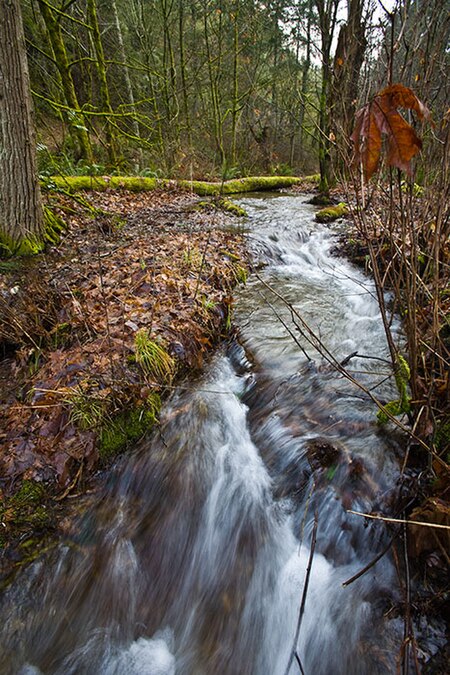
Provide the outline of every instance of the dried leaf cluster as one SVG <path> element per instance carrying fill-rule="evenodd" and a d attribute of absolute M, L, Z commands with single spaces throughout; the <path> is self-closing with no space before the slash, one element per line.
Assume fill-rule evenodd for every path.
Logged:
<path fill-rule="evenodd" d="M 383 136 L 387 138 L 387 164 L 411 174 L 411 159 L 421 150 L 422 142 L 415 130 L 398 111 L 398 107 L 414 111 L 420 119 L 430 120 L 430 111 L 417 97 L 411 89 L 400 84 L 394 84 L 382 90 L 368 103 L 357 112 L 355 123 L 355 127 L 351 138 L 354 144 L 355 152 L 355 164 L 362 164 L 365 179 L 369 180 L 378 168 L 381 156 Z"/>

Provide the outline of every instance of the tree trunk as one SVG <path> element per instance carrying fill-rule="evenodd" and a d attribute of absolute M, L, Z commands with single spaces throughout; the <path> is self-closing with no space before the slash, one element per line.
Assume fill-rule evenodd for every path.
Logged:
<path fill-rule="evenodd" d="M 350 0 L 348 4 L 348 18 L 346 23 L 341 27 L 338 40 L 334 62 L 333 97 L 334 101 L 333 114 L 333 120 L 334 132 L 337 137 L 343 134 L 345 137 L 349 137 L 353 126 L 358 94 L 358 85 L 360 72 L 364 58 L 367 41 L 365 35 L 365 24 L 363 18 L 364 0 Z"/>
<path fill-rule="evenodd" d="M 331 118 L 332 96 L 332 79 L 331 50 L 337 19 L 339 0 L 315 0 L 316 7 L 318 12 L 321 41 L 322 73 L 322 81 L 319 108 L 319 160 L 320 174 L 319 193 L 328 194 L 331 183 Z"/>
<path fill-rule="evenodd" d="M 110 0 L 110 9 L 112 14 L 114 27 L 116 35 L 118 52 L 120 59 L 123 64 L 121 71 L 123 78 L 127 101 L 133 114 L 130 124 L 131 131 L 137 142 L 139 142 L 140 136 L 140 132 L 134 95 L 128 65 L 126 64 L 127 60 L 121 24 L 118 13 L 116 0 Z M 137 147 L 135 170 L 138 171 L 143 167 L 143 157 L 142 148 Z"/>
<path fill-rule="evenodd" d="M 95 0 L 87 0 L 87 17 L 92 30 L 92 38 L 96 59 L 96 63 L 99 85 L 100 100 L 103 111 L 112 114 L 113 110 L 111 104 L 109 89 L 107 78 L 105 57 L 98 20 Z M 116 168 L 117 162 L 117 135 L 116 130 L 110 119 L 106 117 L 104 126 L 108 158 L 111 168 Z"/>
<path fill-rule="evenodd" d="M 186 72 L 186 66 L 185 43 L 184 45 L 185 35 L 184 8 L 183 0 L 179 0 L 178 8 L 179 46 L 180 70 L 183 99 L 185 121 L 189 153 L 192 154 L 192 131 L 189 104 L 189 99 Z"/>
<path fill-rule="evenodd" d="M 80 108 L 71 72 L 67 53 L 62 36 L 59 22 L 55 17 L 53 12 L 49 5 L 43 0 L 38 0 L 40 11 L 44 21 L 53 53 L 55 62 L 59 72 L 62 86 L 67 105 L 71 109 L 74 119 L 69 121 L 73 132 L 78 142 L 79 150 L 79 157 L 93 164 L 93 156 L 88 134 L 83 116 L 79 112 Z"/>
<path fill-rule="evenodd" d="M 0 252 L 27 254 L 35 253 L 43 248 L 44 240 L 44 217 L 37 175 L 36 149 L 28 66 L 26 55 L 21 10 L 19 0 L 3 0 L 0 4 L 0 183 Z"/>

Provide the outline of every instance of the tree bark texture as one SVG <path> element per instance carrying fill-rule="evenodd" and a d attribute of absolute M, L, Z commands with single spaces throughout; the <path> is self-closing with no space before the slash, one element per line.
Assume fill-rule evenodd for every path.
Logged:
<path fill-rule="evenodd" d="M 0 245 L 4 252 L 35 252 L 42 247 L 44 228 L 43 210 L 37 175 L 36 148 L 28 66 L 26 55 L 21 10 L 19 0 L 3 0 L 0 4 L 0 175 Z"/>

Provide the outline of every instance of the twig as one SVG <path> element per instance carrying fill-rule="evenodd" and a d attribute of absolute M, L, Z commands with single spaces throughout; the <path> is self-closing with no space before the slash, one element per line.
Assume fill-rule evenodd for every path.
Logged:
<path fill-rule="evenodd" d="M 297 345 L 303 353 L 305 357 L 308 361 L 313 360 L 309 356 L 306 351 L 290 328 L 264 294 L 259 291 L 259 295 L 262 297 L 265 302 L 271 309 L 276 317 L 284 327 Z"/>
<path fill-rule="evenodd" d="M 197 282 L 195 290 L 193 299 L 196 300 L 201 280 L 201 277 L 206 259 L 206 255 L 209 244 L 211 238 L 212 230 L 209 230 L 205 245 L 202 254 L 200 267 L 198 273 Z"/>
<path fill-rule="evenodd" d="M 450 530 L 450 526 L 440 524 L 423 522 L 421 521 L 410 520 L 386 517 L 374 514 L 370 514 L 358 512 L 351 510 L 347 510 L 347 513 L 371 519 L 379 520 L 383 521 L 403 524 L 416 525 L 428 527 L 441 529 Z"/>
<path fill-rule="evenodd" d="M 294 655 L 297 661 L 300 670 L 302 675 L 305 675 L 305 672 L 302 665 L 299 655 L 297 651 L 295 651 Z"/>
<path fill-rule="evenodd" d="M 76 485 L 79 480 L 80 479 L 83 467 L 83 461 L 82 459 L 78 470 L 73 480 L 62 494 L 54 498 L 54 501 L 58 501 L 57 502 L 61 501 L 66 498 Z"/>
<path fill-rule="evenodd" d="M 355 351 L 350 354 L 342 361 L 340 363 L 341 366 L 345 366 L 349 363 L 352 358 L 356 357 L 360 359 L 375 360 L 391 365 L 391 362 L 388 360 L 380 357 L 367 355 L 363 355 L 358 353 L 358 351 Z"/>
<path fill-rule="evenodd" d="M 355 581 L 362 576 L 370 569 L 388 552 L 392 545 L 395 538 L 394 536 L 385 548 L 370 562 L 357 573 L 349 579 L 342 583 L 342 587 L 347 587 Z"/>
<path fill-rule="evenodd" d="M 108 345 L 108 354 L 111 374 L 111 378 L 114 378 L 114 366 L 112 356 L 112 344 L 109 321 L 108 303 L 105 290 L 104 284 L 103 273 L 103 269 L 100 256 L 100 238 L 97 232 L 97 259 L 99 275 L 100 285 L 100 290 L 104 306 L 106 325 L 106 330 Z"/>
<path fill-rule="evenodd" d="M 299 664 L 302 675 L 304 675 L 304 671 L 298 654 L 297 653 L 297 644 L 300 632 L 301 625 L 305 609 L 306 600 L 310 576 L 314 554 L 316 544 L 316 540 L 318 523 L 318 514 L 316 510 L 314 521 L 314 525 L 312 534 L 311 547 L 310 552 L 303 590 L 299 615 L 293 646 L 287 667 L 285 671 L 285 675 L 288 675 L 295 657 Z"/>

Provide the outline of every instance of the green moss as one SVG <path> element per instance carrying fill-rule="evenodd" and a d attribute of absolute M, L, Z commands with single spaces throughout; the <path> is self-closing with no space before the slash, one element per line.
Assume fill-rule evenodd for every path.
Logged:
<path fill-rule="evenodd" d="M 314 185 L 318 185 L 320 181 L 320 174 L 318 173 L 306 176 L 302 178 L 302 182 L 309 182 Z"/>
<path fill-rule="evenodd" d="M 380 423 L 387 423 L 389 419 L 388 413 L 393 416 L 397 416 L 406 413 L 410 412 L 410 399 L 408 391 L 408 384 L 410 377 L 410 368 L 405 358 L 400 354 L 398 354 L 396 361 L 394 374 L 396 385 L 400 395 L 400 398 L 389 402 L 378 412 L 377 417 Z"/>
<path fill-rule="evenodd" d="M 378 410 L 377 417 L 378 421 L 382 424 L 386 424 L 389 420 L 391 416 L 396 416 L 400 415 L 405 412 L 402 408 L 401 401 L 398 399 L 387 402 L 383 407 L 383 409 Z"/>
<path fill-rule="evenodd" d="M 51 521 L 51 516 L 47 508 L 43 503 L 46 498 L 46 489 L 44 485 L 31 480 L 24 480 L 13 496 L 6 500 L 1 516 L 7 523 L 8 529 L 18 532 L 25 532 L 35 528 L 42 528 L 49 525 Z"/>
<path fill-rule="evenodd" d="M 317 222 L 324 223 L 328 223 L 336 220 L 348 214 L 348 209 L 345 203 L 341 202 L 335 206 L 330 206 L 320 210 L 317 212 L 315 217 Z"/>
<path fill-rule="evenodd" d="M 223 194 L 234 194 L 246 192 L 272 190 L 291 187 L 301 183 L 305 180 L 315 182 L 315 176 L 303 178 L 288 176 L 273 176 L 251 177 L 230 180 L 225 182 L 191 181 L 181 180 L 175 181 L 137 176 L 113 176 L 109 177 L 95 176 L 53 176 L 45 181 L 42 186 L 47 189 L 59 189 L 71 193 L 86 190 L 102 191 L 109 190 L 149 191 L 174 185 L 190 190 L 198 195 L 211 196 Z"/>
<path fill-rule="evenodd" d="M 0 255 L 11 256 L 11 255 L 20 256 L 28 256 L 35 255 L 43 251 L 45 244 L 44 238 L 41 240 L 35 237 L 25 237 L 17 241 L 1 233 L 0 234 Z"/>
<path fill-rule="evenodd" d="M 229 180 L 222 183 L 209 182 L 205 181 L 178 181 L 178 185 L 187 189 L 191 190 L 197 194 L 202 195 L 237 194 L 245 192 L 262 191 L 267 191 L 290 187 L 301 183 L 302 179 L 298 177 L 286 176 L 261 176 L 259 177 L 251 177 Z"/>
<path fill-rule="evenodd" d="M 49 207 L 44 207 L 45 240 L 47 242 L 54 245 L 58 243 L 62 232 L 66 229 L 66 225 L 62 218 L 54 213 Z"/>
<path fill-rule="evenodd" d="M 244 209 L 231 200 L 223 198 L 216 198 L 208 201 L 205 200 L 197 202 L 193 209 L 197 210 L 201 210 L 210 211 L 216 209 L 224 211 L 232 214 L 238 217 L 247 217 L 248 215 L 245 209 Z"/>
<path fill-rule="evenodd" d="M 31 480 L 24 480 L 18 490 L 11 499 L 11 504 L 16 507 L 28 506 L 39 503 L 45 495 L 45 489 L 42 484 Z"/>
<path fill-rule="evenodd" d="M 109 190 L 124 190 L 136 192 L 143 191 L 152 191 L 159 187 L 166 187 L 169 181 L 153 178 L 134 176 L 113 176 L 109 177 L 95 176 L 52 176 L 44 185 L 49 189 L 60 189 L 71 193 L 79 191 L 88 190 L 102 191 Z"/>
<path fill-rule="evenodd" d="M 248 215 L 245 209 L 241 207 L 233 201 L 226 199 L 220 199 L 218 203 L 219 208 L 234 215 L 238 217 L 247 217 Z"/>
<path fill-rule="evenodd" d="M 154 393 L 149 396 L 145 406 L 142 406 L 132 411 L 127 411 L 123 412 L 118 415 L 101 429 L 99 441 L 99 455 L 102 460 L 106 460 L 111 459 L 126 448 L 129 444 L 138 440 L 148 431 L 152 428 L 158 418 L 161 402 L 159 395 Z"/>
<path fill-rule="evenodd" d="M 35 255 L 43 251 L 47 243 L 54 244 L 58 242 L 61 234 L 65 227 L 64 221 L 47 207 L 44 207 L 44 235 L 42 239 L 36 236 L 24 237 L 17 241 L 9 237 L 4 234 L 0 233 L 0 254 L 8 256 L 28 256 Z"/>

